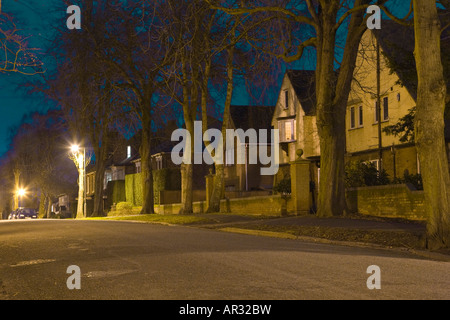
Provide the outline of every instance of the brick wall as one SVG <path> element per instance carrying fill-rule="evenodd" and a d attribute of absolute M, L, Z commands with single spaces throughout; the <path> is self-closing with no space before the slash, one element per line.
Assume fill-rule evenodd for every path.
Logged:
<path fill-rule="evenodd" d="M 423 191 L 417 191 L 410 185 L 400 184 L 398 185 L 379 186 L 354 188 L 347 190 L 347 201 L 350 211 L 373 216 L 393 217 L 404 218 L 412 220 L 426 220 L 427 218 L 424 209 L 424 195 Z"/>

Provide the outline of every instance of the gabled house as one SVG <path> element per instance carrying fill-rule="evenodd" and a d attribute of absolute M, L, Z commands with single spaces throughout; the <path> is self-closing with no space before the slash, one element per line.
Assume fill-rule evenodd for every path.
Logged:
<path fill-rule="evenodd" d="M 381 153 L 381 166 L 392 179 L 398 178 L 402 179 L 409 174 L 420 174 L 420 163 L 414 141 L 406 140 L 402 142 L 401 137 L 386 133 L 385 128 L 395 125 L 416 106 L 417 94 L 417 74 L 414 57 L 415 41 L 413 28 L 402 26 L 391 21 L 383 21 L 382 30 L 368 30 L 363 36 L 359 48 L 359 52 L 347 109 L 346 134 L 347 161 L 355 160 L 373 162 L 376 167 L 380 168 L 379 158 Z M 380 49 L 380 86 L 377 85 L 377 44 Z M 381 107 L 378 115 L 377 109 L 378 93 L 380 93 Z M 448 121 L 445 134 L 447 142 L 450 139 Z M 450 53 L 447 47 L 443 44 L 443 52 Z"/>
<path fill-rule="evenodd" d="M 413 30 L 384 21 L 382 30 L 368 30 L 363 36 L 360 44 L 352 88 L 350 93 L 347 111 L 346 136 L 347 160 L 367 161 L 374 163 L 376 167 L 380 168 L 379 158 L 381 153 L 382 168 L 386 171 L 391 178 L 402 178 L 405 173 L 413 174 L 420 173 L 420 165 L 414 143 L 400 141 L 400 138 L 383 132 L 386 127 L 394 125 L 416 105 L 416 89 L 411 80 L 406 78 L 402 63 L 415 61 L 405 56 L 414 52 L 414 35 Z M 377 85 L 377 44 L 380 49 L 379 62 L 380 86 Z M 379 116 L 377 105 L 379 91 L 381 106 Z"/>
<path fill-rule="evenodd" d="M 381 152 L 382 166 L 391 179 L 398 178 L 403 179 L 406 174 L 420 174 L 420 165 L 415 144 L 411 141 L 402 141 L 401 137 L 386 133 L 385 128 L 395 125 L 416 106 L 417 90 L 417 77 L 414 62 L 414 30 L 385 20 L 381 30 L 367 30 L 363 36 L 360 45 L 346 113 L 346 162 L 353 161 L 372 162 L 378 169 L 380 165 L 379 160 Z M 280 164 L 286 166 L 275 179 L 275 184 L 285 176 L 289 176 L 288 163 L 296 159 L 296 150 L 303 149 L 303 158 L 317 164 L 311 167 L 311 181 L 318 183 L 320 179 L 320 149 L 319 138 L 316 124 L 314 71 L 288 70 L 283 80 L 272 122 L 273 127 L 280 129 Z M 377 43 L 380 48 L 380 88 L 377 84 Z M 380 92 L 381 107 L 379 116 L 377 110 L 378 92 Z M 450 126 L 446 125 L 446 140 L 450 141 Z"/>
<path fill-rule="evenodd" d="M 311 181 L 317 181 L 320 169 L 318 165 L 320 158 L 320 146 L 316 120 L 315 71 L 305 70 L 287 70 L 283 79 L 276 106 L 272 118 L 272 127 L 279 130 L 280 138 L 280 169 L 274 180 L 274 186 L 283 179 L 289 176 L 289 163 L 296 160 L 298 150 L 303 150 L 303 158 L 311 160 Z"/>

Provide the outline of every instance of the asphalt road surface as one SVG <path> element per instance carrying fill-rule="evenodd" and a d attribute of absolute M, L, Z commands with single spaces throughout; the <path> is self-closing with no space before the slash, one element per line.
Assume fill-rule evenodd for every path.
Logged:
<path fill-rule="evenodd" d="M 297 240 L 281 239 L 231 233 L 197 228 L 112 221 L 35 220 L 31 221 L 0 221 L 0 299 L 89 300 L 105 299 L 162 300 L 251 300 L 394 299 L 450 299 L 450 263 L 430 260 L 402 252 L 367 248 L 309 243 Z M 368 278 L 377 275 L 367 273 L 368 266 L 379 266 L 379 282 L 381 289 L 367 289 Z M 68 271 L 68 266 L 78 266 L 80 278 L 74 269 Z M 79 288 L 69 289 L 68 284 L 73 286 L 79 284 Z M 375 278 L 371 278 L 370 283 L 375 283 Z"/>

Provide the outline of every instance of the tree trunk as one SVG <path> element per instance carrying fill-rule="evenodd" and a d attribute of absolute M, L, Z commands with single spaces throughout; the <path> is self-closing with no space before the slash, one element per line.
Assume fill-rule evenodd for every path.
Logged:
<path fill-rule="evenodd" d="M 77 210 L 76 219 L 80 219 L 84 218 L 84 167 L 83 162 L 79 160 L 83 157 L 83 161 L 85 161 L 83 156 L 78 155 L 78 169 L 79 175 L 78 182 L 79 186 L 78 195 Z"/>
<path fill-rule="evenodd" d="M 46 214 L 46 208 L 45 204 L 46 198 L 46 194 L 42 191 L 43 189 L 41 188 L 41 192 L 40 199 L 38 215 L 40 219 L 41 218 L 47 217 Z"/>
<path fill-rule="evenodd" d="M 418 76 L 417 112 L 415 118 L 415 139 L 421 167 L 425 197 L 425 209 L 428 215 L 427 234 L 427 248 L 434 249 L 449 246 L 450 240 L 450 182 L 449 167 L 444 138 L 444 116 L 446 92 L 446 84 L 444 80 L 440 48 L 440 23 L 435 2 L 433 1 L 414 0 L 415 39 L 416 41 L 415 54 Z"/>
<path fill-rule="evenodd" d="M 228 49 L 227 68 L 227 91 L 224 110 L 223 116 L 222 129 L 222 137 L 226 137 L 226 130 L 228 129 L 230 118 L 230 109 L 232 98 L 234 85 L 233 80 L 233 67 L 234 49 L 234 45 Z M 222 162 L 221 164 L 215 163 L 215 174 L 213 182 L 213 191 L 211 196 L 210 205 L 207 209 L 207 212 L 220 212 L 220 201 L 222 197 L 223 193 L 224 183 L 224 165 Z"/>
<path fill-rule="evenodd" d="M 150 110 L 144 107 L 142 117 L 142 138 L 140 150 L 141 158 L 141 173 L 143 196 L 143 201 L 142 205 L 141 214 L 154 214 L 154 200 L 153 181 L 153 177 L 151 159 L 151 119 Z"/>
<path fill-rule="evenodd" d="M 47 195 L 46 198 L 47 207 L 46 210 L 46 217 L 48 218 L 52 218 L 52 200 L 50 195 Z"/>
<path fill-rule="evenodd" d="M 192 206 L 193 198 L 193 194 L 192 190 L 193 184 L 193 171 L 194 151 L 193 143 L 194 135 L 194 128 L 193 121 L 191 121 L 185 117 L 187 131 L 190 132 L 191 142 L 186 151 L 191 153 L 191 163 L 183 163 L 181 166 L 181 197 L 182 207 L 179 214 L 193 214 L 193 204 Z"/>
<path fill-rule="evenodd" d="M 345 108 L 343 113 L 334 102 L 336 93 L 336 75 L 334 69 L 335 45 L 335 33 L 333 32 L 337 11 L 331 11 L 330 8 L 328 12 L 324 11 L 323 22 L 318 45 L 318 59 L 316 73 L 317 117 L 318 132 L 320 139 L 320 151 L 321 155 L 320 172 L 320 179 L 318 201 L 318 216 L 323 217 L 329 217 L 343 214 L 345 209 L 344 163 L 345 145 Z"/>
<path fill-rule="evenodd" d="M 104 185 L 105 165 L 105 160 L 103 156 L 101 156 L 96 160 L 95 178 L 95 182 L 94 187 L 95 187 L 94 196 L 94 203 L 92 215 L 94 217 L 99 217 L 104 215 L 103 200 Z M 99 155 L 103 154 L 102 148 L 99 148 Z"/>
<path fill-rule="evenodd" d="M 346 134 L 345 118 L 348 99 L 352 81 L 361 38 L 366 28 L 364 21 L 364 9 L 353 13 L 349 23 L 348 34 L 339 73 L 335 72 L 334 67 L 336 34 L 334 26 L 338 12 L 337 1 L 327 5 L 328 8 L 321 12 L 322 25 L 318 32 L 317 54 L 318 58 L 316 76 L 317 112 L 317 123 L 320 140 L 321 156 L 321 164 L 318 200 L 318 216 L 327 217 L 345 214 L 347 209 L 345 197 L 345 168 Z M 370 2 L 365 0 L 355 1 L 355 7 Z"/>

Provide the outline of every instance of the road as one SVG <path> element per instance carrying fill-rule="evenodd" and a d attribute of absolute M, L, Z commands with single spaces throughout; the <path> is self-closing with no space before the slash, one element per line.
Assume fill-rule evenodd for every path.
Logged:
<path fill-rule="evenodd" d="M 377 299 L 450 299 L 450 263 L 422 258 L 405 252 L 357 247 L 310 243 L 294 240 L 272 238 L 187 227 L 112 221 L 35 220 L 31 221 L 0 221 L 0 299 L 59 299 L 82 300 L 86 299 L 205 300 L 272 300 Z M 367 286 L 367 268 L 372 265 L 379 266 L 381 289 L 369 290 Z M 68 289 L 67 278 L 77 274 L 67 273 L 67 267 L 77 265 L 80 271 L 80 289 Z"/>

